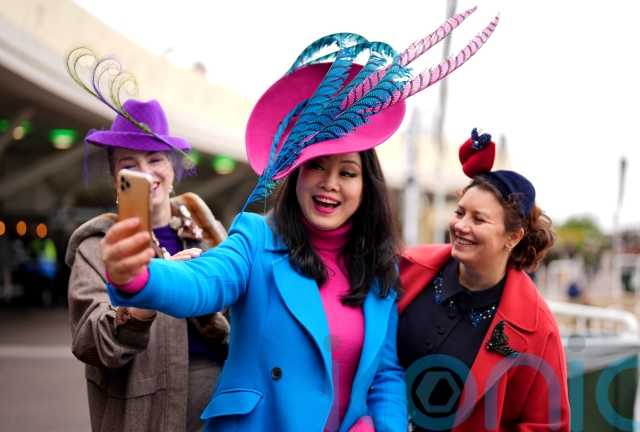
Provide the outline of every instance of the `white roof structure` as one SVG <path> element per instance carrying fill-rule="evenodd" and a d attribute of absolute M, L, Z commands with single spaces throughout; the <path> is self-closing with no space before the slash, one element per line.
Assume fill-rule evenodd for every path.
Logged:
<path fill-rule="evenodd" d="M 244 159 L 243 128 L 251 108 L 251 102 L 207 82 L 206 78 L 194 71 L 179 69 L 164 59 L 151 54 L 123 37 L 70 1 L 49 1 L 23 0 L 19 2 L 7 2 L 0 10 L 0 66 L 32 83 L 36 87 L 47 90 L 41 97 L 52 97 L 66 102 L 78 111 L 85 110 L 101 117 L 110 122 L 114 115 L 99 102 L 83 92 L 68 77 L 65 67 L 66 52 L 76 47 L 88 46 L 100 56 L 114 54 L 137 79 L 140 87 L 139 99 L 154 97 L 161 102 L 171 120 L 172 132 L 189 140 L 196 149 L 211 153 L 222 153 L 238 159 Z"/>
<path fill-rule="evenodd" d="M 178 68 L 165 58 L 150 53 L 113 30 L 71 1 L 22 0 L 5 3 L 0 10 L 0 92 L 13 95 L 0 102 L 5 116 L 28 115 L 33 107 L 45 117 L 73 119 L 80 129 L 107 128 L 114 115 L 109 109 L 79 88 L 67 75 L 65 61 L 67 53 L 72 49 L 81 46 L 89 47 L 99 56 L 113 55 L 137 78 L 141 99 L 155 98 L 161 102 L 171 120 L 171 132 L 188 140 L 194 148 L 208 154 L 221 154 L 245 162 L 244 130 L 253 102 L 212 83 L 196 70 Z M 28 161 L 29 166 L 0 174 L 0 201 L 11 199 L 16 208 L 30 208 L 36 205 L 41 210 L 74 202 L 73 194 L 81 193 L 79 184 L 68 190 L 73 178 L 78 179 L 84 150 L 79 144 L 63 152 L 47 149 L 46 137 L 32 143 L 32 159 Z M 418 148 L 415 162 L 418 182 L 423 192 L 443 191 L 450 195 L 466 183 L 457 158 L 457 148 L 460 143 L 445 144 L 443 154 L 439 153 L 437 146 L 424 131 L 418 133 Z M 406 126 L 387 142 L 379 147 L 378 151 L 388 182 L 393 189 L 402 190 L 407 176 L 406 146 L 408 133 Z M 214 199 L 230 193 L 243 194 L 252 175 L 246 164 L 233 182 L 220 183 L 220 179 L 211 179 L 208 183 L 192 188 Z M 0 140 L 0 162 L 12 169 L 22 164 L 22 160 L 8 162 L 5 150 L 10 143 Z M 509 166 L 507 157 L 496 162 L 498 167 Z M 49 197 L 64 193 L 70 196 L 56 201 Z M 108 195 L 106 187 L 99 192 L 92 191 L 93 195 Z M 413 103 L 410 99 L 408 106 L 407 125 Z M 33 188 L 33 194 L 20 193 Z"/>

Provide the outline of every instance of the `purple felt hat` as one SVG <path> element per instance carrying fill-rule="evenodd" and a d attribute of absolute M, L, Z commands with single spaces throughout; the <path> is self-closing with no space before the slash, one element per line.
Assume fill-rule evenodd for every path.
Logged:
<path fill-rule="evenodd" d="M 154 99 L 146 102 L 130 99 L 123 103 L 124 112 L 128 113 L 136 121 L 145 125 L 150 129 L 151 133 L 144 131 L 121 115 L 117 115 L 109 130 L 99 131 L 90 131 L 85 138 L 86 142 L 107 148 L 116 147 L 140 151 L 169 151 L 173 150 L 188 151 L 192 148 L 189 143 L 182 138 L 170 136 L 167 118 L 159 102 Z"/>

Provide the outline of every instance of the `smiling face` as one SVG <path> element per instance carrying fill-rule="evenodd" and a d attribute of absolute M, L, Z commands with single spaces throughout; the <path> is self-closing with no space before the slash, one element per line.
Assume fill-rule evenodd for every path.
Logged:
<path fill-rule="evenodd" d="M 307 221 L 317 228 L 323 230 L 329 230 L 337 228 L 344 224 L 357 210 L 362 198 L 363 185 L 361 156 L 357 153 L 347 153 L 343 154 L 321 157 L 309 161 L 300 167 L 296 185 L 296 196 L 302 212 Z"/>
<path fill-rule="evenodd" d="M 504 209 L 494 194 L 478 187 L 470 187 L 458 201 L 458 205 L 449 224 L 449 228 L 452 246 L 451 255 L 464 265 L 480 273 L 502 266 L 506 266 L 510 251 L 517 243 L 521 237 L 520 233 L 510 233 L 506 232 L 504 220 Z"/>
<path fill-rule="evenodd" d="M 112 163 L 114 174 L 123 169 L 129 169 L 145 173 L 150 174 L 153 180 L 151 186 L 151 211 L 153 215 L 170 208 L 170 194 L 173 188 L 173 184 L 175 176 L 174 170 L 170 160 L 165 152 L 145 152 L 119 148 L 113 150 Z"/>

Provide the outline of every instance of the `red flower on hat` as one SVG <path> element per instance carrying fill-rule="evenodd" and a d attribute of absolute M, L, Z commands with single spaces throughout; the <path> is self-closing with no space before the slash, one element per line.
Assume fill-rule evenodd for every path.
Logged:
<path fill-rule="evenodd" d="M 471 137 L 459 148 L 459 157 L 463 171 L 468 177 L 472 178 L 479 174 L 489 172 L 493 165 L 495 158 L 495 144 L 491 139 L 491 135 L 487 134 L 479 135 L 475 127 L 471 133 Z"/>

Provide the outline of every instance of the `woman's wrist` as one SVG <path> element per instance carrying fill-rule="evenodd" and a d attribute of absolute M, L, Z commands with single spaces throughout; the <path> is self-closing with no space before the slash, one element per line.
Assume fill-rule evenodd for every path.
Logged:
<path fill-rule="evenodd" d="M 110 277 L 108 271 L 106 274 L 107 281 L 120 291 L 129 294 L 135 294 L 142 290 L 148 281 L 149 275 L 148 267 L 144 267 L 144 270 L 136 275 L 129 281 L 123 284 L 118 284 L 114 283 Z"/>

